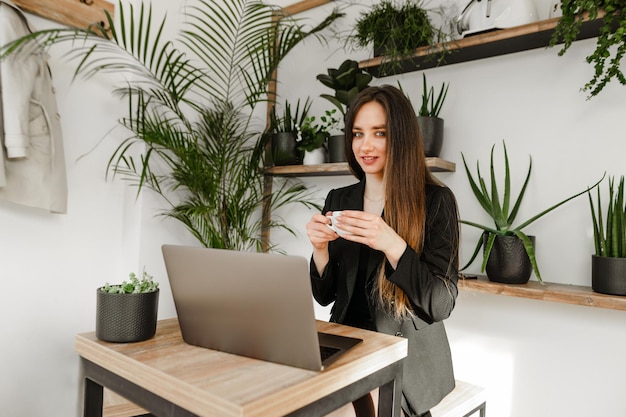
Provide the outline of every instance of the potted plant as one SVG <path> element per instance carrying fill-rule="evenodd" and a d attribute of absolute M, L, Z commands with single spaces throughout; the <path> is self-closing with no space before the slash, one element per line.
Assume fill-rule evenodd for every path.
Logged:
<path fill-rule="evenodd" d="M 355 24 L 353 30 L 347 38 L 347 43 L 357 48 L 366 48 L 373 45 L 374 51 L 374 56 L 384 56 L 384 64 L 380 71 L 386 75 L 391 75 L 401 60 L 410 58 L 418 48 L 443 42 L 448 36 L 444 31 L 434 27 L 429 16 L 429 12 L 435 12 L 425 8 L 422 0 L 383 0 L 374 4 L 369 10 L 362 12 Z M 442 55 L 441 60 L 446 49 L 441 48 Z"/>
<path fill-rule="evenodd" d="M 311 101 L 307 98 L 302 107 L 299 99 L 294 109 L 289 101 L 285 101 L 283 106 L 282 113 L 278 115 L 276 104 L 270 109 L 270 117 L 269 130 L 271 157 L 274 165 L 280 166 L 285 165 L 297 165 L 302 164 L 303 153 L 297 148 L 298 142 L 299 129 L 304 125 L 311 106 Z"/>
<path fill-rule="evenodd" d="M 327 74 L 318 74 L 315 78 L 325 86 L 334 90 L 334 95 L 322 94 L 320 96 L 326 99 L 336 106 L 344 117 L 349 105 L 359 92 L 368 87 L 374 76 L 359 68 L 359 63 L 353 60 L 347 59 L 337 68 L 331 68 L 327 69 Z"/>
<path fill-rule="evenodd" d="M 337 111 L 336 109 L 326 111 L 324 115 L 320 117 L 320 121 L 318 123 L 315 116 L 307 116 L 303 125 L 298 128 L 297 149 L 303 156 L 303 164 L 309 165 L 325 163 L 327 160 L 327 142 L 333 130 L 337 127 L 339 122 L 334 115 Z"/>
<path fill-rule="evenodd" d="M 373 76 L 360 68 L 358 62 L 353 60 L 347 59 L 337 68 L 329 68 L 326 74 L 318 74 L 316 77 L 323 85 L 334 90 L 334 94 L 321 94 L 320 96 L 328 100 L 341 112 L 342 118 L 344 118 L 350 104 L 357 94 L 369 86 Z M 340 128 L 336 134 L 331 133 L 327 140 L 328 144 L 328 158 L 330 163 L 342 162 L 346 162 L 344 140 L 344 135 L 340 133 Z"/>
<path fill-rule="evenodd" d="M 563 0 L 560 5 L 562 14 L 550 38 L 549 47 L 564 42 L 558 53 L 559 56 L 563 55 L 577 38 L 581 30 L 582 25 L 585 20 L 602 19 L 596 40 L 596 49 L 586 57 L 586 61 L 594 67 L 594 74 L 592 79 L 585 84 L 582 90 L 588 93 L 588 98 L 595 96 L 615 77 L 622 85 L 626 85 L 626 77 L 620 68 L 626 49 L 626 9 L 622 0 L 599 0 L 595 1 L 581 0 Z"/>
<path fill-rule="evenodd" d="M 307 28 L 297 20 L 283 14 L 281 8 L 252 0 L 192 0 L 183 8 L 182 29 L 172 40 L 164 36 L 167 16 L 158 19 L 148 4 L 137 7 L 120 1 L 118 9 L 120 21 L 107 14 L 108 31 L 100 24 L 83 30 L 63 28 L 37 31 L 5 47 L 3 56 L 30 47 L 33 39 L 43 48 L 61 44 L 71 47 L 68 57 L 76 63 L 75 76 L 88 78 L 96 74 L 127 74 L 133 78 L 115 86 L 114 91 L 128 102 L 127 113 L 119 122 L 128 132 L 127 139 L 121 143 L 109 160 L 108 171 L 136 185 L 138 192 L 148 188 L 161 197 L 165 207 L 160 214 L 180 221 L 201 244 L 208 247 L 258 251 L 272 249 L 263 232 L 267 230 L 281 229 L 294 233 L 292 229 L 278 218 L 266 221 L 258 215 L 263 207 L 274 209 L 296 202 L 315 208 L 313 196 L 299 180 L 291 178 L 276 178 L 277 185 L 271 194 L 266 195 L 264 170 L 267 139 L 265 123 L 256 123 L 260 104 L 266 106 L 274 73 L 285 56 L 308 36 L 322 37 L 321 31 L 342 15 L 333 10 L 318 26 Z"/>
<path fill-rule="evenodd" d="M 626 295 L 626 206 L 624 196 L 624 176 L 621 176 L 616 190 L 614 177 L 609 177 L 609 190 L 605 216 L 603 217 L 603 211 L 600 187 L 597 188 L 596 206 L 589 192 L 589 200 L 593 224 L 595 253 L 592 257 L 592 290 L 601 293 L 615 295 Z"/>
<path fill-rule="evenodd" d="M 484 231 L 477 243 L 470 260 L 462 269 L 466 269 L 476 258 L 481 248 L 483 248 L 483 259 L 480 272 L 486 272 L 490 281 L 512 284 L 522 284 L 528 282 L 531 272 L 534 271 L 538 281 L 543 282 L 536 260 L 533 239 L 524 232 L 524 228 L 558 207 L 588 191 L 584 190 L 555 204 L 536 215 L 516 226 L 514 224 L 529 182 L 532 166 L 532 157 L 530 160 L 527 174 L 519 194 L 511 207 L 511 184 L 509 163 L 506 145 L 503 140 L 504 166 L 504 189 L 502 195 L 499 188 L 494 165 L 494 154 L 495 144 L 491 148 L 490 189 L 481 174 L 479 163 L 476 164 L 477 175 L 475 180 L 462 153 L 462 159 L 471 188 L 476 198 L 481 206 L 494 222 L 492 227 L 461 219 L 461 223 L 476 227 Z M 598 182 L 588 189 L 596 188 Z"/>
<path fill-rule="evenodd" d="M 115 285 L 107 284 L 97 289 L 96 332 L 96 337 L 104 341 L 120 343 L 143 341 L 152 338 L 156 332 L 159 292 L 158 283 L 144 270 L 140 280 L 135 273 L 129 273 L 129 280 Z"/>
<path fill-rule="evenodd" d="M 422 136 L 424 146 L 424 150 L 427 157 L 438 157 L 442 147 L 444 135 L 444 121 L 439 115 L 444 102 L 447 96 L 449 84 L 443 82 L 436 96 L 435 91 L 433 86 L 428 87 L 425 74 L 423 74 L 423 88 L 421 105 L 418 111 L 418 122 Z"/>

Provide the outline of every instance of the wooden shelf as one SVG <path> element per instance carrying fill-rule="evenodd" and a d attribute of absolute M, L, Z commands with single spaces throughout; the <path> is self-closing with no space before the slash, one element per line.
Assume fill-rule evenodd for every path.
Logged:
<path fill-rule="evenodd" d="M 266 174 L 272 176 L 296 176 L 300 177 L 319 176 L 353 175 L 352 174 L 346 162 L 329 163 L 314 165 L 300 165 L 278 166 L 271 167 L 266 170 Z M 427 165 L 432 172 L 454 172 L 456 169 L 456 164 L 439 158 L 427 158 Z"/>
<path fill-rule="evenodd" d="M 537 300 L 571 304 L 584 306 L 626 311 L 626 296 L 619 296 L 607 295 L 595 292 L 590 287 L 574 285 L 551 283 L 544 283 L 543 285 L 535 281 L 531 281 L 526 284 L 503 284 L 489 281 L 486 276 L 478 276 L 477 280 L 468 278 L 459 280 L 459 288 L 462 290 L 518 297 Z"/>
<path fill-rule="evenodd" d="M 417 49 L 414 55 L 392 65 L 384 65 L 385 57 L 376 57 L 360 62 L 360 67 L 366 70 L 376 77 L 381 77 L 414 71 L 497 56 L 534 49 L 548 47 L 550 39 L 559 19 L 559 17 L 506 29 L 500 29 L 433 46 L 427 46 Z M 596 19 L 582 24 L 578 40 L 590 38 L 598 36 L 601 19 Z M 437 63 L 438 54 L 445 49 L 449 50 L 442 63 Z M 383 72 L 386 66 L 389 72 Z"/>

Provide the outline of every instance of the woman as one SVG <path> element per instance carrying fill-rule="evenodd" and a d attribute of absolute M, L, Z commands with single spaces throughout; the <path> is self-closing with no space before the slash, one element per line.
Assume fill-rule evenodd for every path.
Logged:
<path fill-rule="evenodd" d="M 443 322 L 452 312 L 458 292 L 458 216 L 455 199 L 451 191 L 432 177 L 427 168 L 416 115 L 409 101 L 401 91 L 391 86 L 365 88 L 353 101 L 345 120 L 346 153 L 351 170 L 359 180 L 357 184 L 329 191 L 322 214 L 315 214 L 307 225 L 307 234 L 313 247 L 311 263 L 311 279 L 314 298 L 322 305 L 333 303 L 331 321 L 409 338 L 409 351 L 404 367 L 402 408 L 406 416 L 429 415 L 429 410 L 455 387 L 449 346 Z M 330 216 L 337 211 L 342 211 L 338 219 L 331 222 Z M 332 228 L 338 228 L 342 231 L 341 238 Z"/>

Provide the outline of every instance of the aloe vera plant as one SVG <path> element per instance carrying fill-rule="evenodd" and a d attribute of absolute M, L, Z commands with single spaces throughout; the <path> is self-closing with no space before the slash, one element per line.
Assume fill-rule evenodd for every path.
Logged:
<path fill-rule="evenodd" d="M 532 168 L 532 157 L 530 157 L 528 169 L 522 188 L 511 207 L 511 179 L 508 155 L 505 142 L 503 140 L 504 168 L 504 188 L 501 201 L 497 178 L 494 166 L 494 144 L 491 149 L 490 180 L 490 189 L 487 188 L 486 182 L 481 174 L 479 163 L 476 164 L 477 176 L 475 180 L 462 153 L 462 158 L 467 176 L 474 194 L 481 206 L 490 216 L 494 222 L 494 226 L 487 226 L 461 219 L 461 223 L 482 229 L 488 237 L 485 244 L 481 272 L 484 271 L 497 235 L 508 236 L 514 235 L 521 239 L 538 281 L 543 282 L 536 262 L 534 247 L 529 236 L 522 230 L 527 226 L 560 206 L 598 186 L 601 180 L 591 187 L 573 195 L 553 205 L 518 225 L 513 226 L 528 186 Z M 470 260 L 462 269 L 466 268 L 474 262 L 483 244 L 483 236 L 481 235 Z"/>
<path fill-rule="evenodd" d="M 606 213 L 606 218 L 602 217 L 602 203 L 600 187 L 597 188 L 597 212 L 590 191 L 588 194 L 593 224 L 595 250 L 597 256 L 605 257 L 626 258 L 626 207 L 624 199 L 624 176 L 621 176 L 616 191 L 615 188 L 615 177 L 609 177 L 609 195 Z"/>

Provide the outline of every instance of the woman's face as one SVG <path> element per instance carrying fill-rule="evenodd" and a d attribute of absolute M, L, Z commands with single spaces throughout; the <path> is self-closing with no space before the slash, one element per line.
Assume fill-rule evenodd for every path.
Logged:
<path fill-rule="evenodd" d="M 387 122 L 387 118 L 383 107 L 378 102 L 372 101 L 365 104 L 360 108 L 355 116 L 352 132 L 352 150 L 358 163 L 366 175 L 373 175 L 381 178 L 383 177 L 386 160 L 387 134 L 386 130 Z"/>

